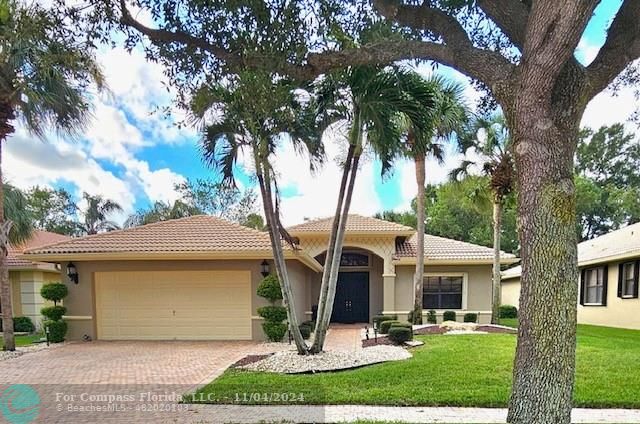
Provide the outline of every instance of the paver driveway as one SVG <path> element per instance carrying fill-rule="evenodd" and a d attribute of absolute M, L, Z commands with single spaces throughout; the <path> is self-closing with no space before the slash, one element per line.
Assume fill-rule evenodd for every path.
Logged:
<path fill-rule="evenodd" d="M 134 342 L 106 342 L 74 343 L 28 354 L 0 362 L 0 391 L 5 391 L 11 384 L 27 384 L 37 392 L 40 400 L 37 422 L 83 423 L 88 422 L 194 422 L 202 418 L 193 407 L 179 404 L 175 395 L 191 392 L 198 386 L 209 382 L 236 361 L 249 354 L 257 354 L 275 350 L 273 346 L 251 342 L 144 341 Z M 0 406 L 8 396 L 0 394 Z M 104 397 L 110 395 L 118 397 L 114 399 Z"/>

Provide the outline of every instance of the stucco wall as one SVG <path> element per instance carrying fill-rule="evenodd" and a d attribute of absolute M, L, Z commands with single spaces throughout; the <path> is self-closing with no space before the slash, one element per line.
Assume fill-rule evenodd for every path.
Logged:
<path fill-rule="evenodd" d="M 230 260 L 226 261 L 104 261 L 74 262 L 79 275 L 79 281 L 77 285 L 64 278 L 65 283 L 69 289 L 69 293 L 63 302 L 67 308 L 67 321 L 69 325 L 67 340 L 80 340 L 85 334 L 96 339 L 94 272 L 125 271 L 149 271 L 230 270 L 251 270 L 252 279 L 252 335 L 254 340 L 263 340 L 264 336 L 261 326 L 261 319 L 257 315 L 256 308 L 269 304 L 266 300 L 256 295 L 257 287 L 262 279 L 260 264 L 262 260 Z M 304 319 L 304 311 L 307 306 L 308 275 L 311 271 L 297 261 L 286 261 L 291 274 L 290 278 L 294 288 L 294 296 L 296 300 L 296 309 L 299 319 Z M 62 263 L 62 269 L 66 269 L 66 263 Z M 271 269 L 275 271 L 272 264 Z"/>
<path fill-rule="evenodd" d="M 465 288 L 463 288 L 463 309 L 457 310 L 457 320 L 462 321 L 466 312 L 479 313 L 479 321 L 483 323 L 490 322 L 491 308 L 491 284 L 492 278 L 490 265 L 427 265 L 423 268 L 425 273 L 432 274 L 466 274 L 466 302 L 465 297 Z M 406 314 L 412 309 L 414 296 L 413 291 L 413 277 L 415 270 L 415 266 L 396 266 L 395 295 L 395 312 L 401 318 L 406 318 Z M 438 310 L 437 314 L 440 320 L 443 311 Z"/>
<path fill-rule="evenodd" d="M 14 316 L 22 316 L 22 308 L 20 292 L 20 280 L 19 276 L 21 271 L 9 271 L 9 278 L 11 285 L 11 292 L 12 310 Z"/>
<path fill-rule="evenodd" d="M 577 323 L 634 329 L 640 329 L 640 299 L 632 298 L 628 298 L 622 299 L 617 297 L 618 273 L 620 262 L 608 263 L 608 277 L 607 306 L 583 306 L 578 304 L 577 309 Z M 505 287 L 509 298 L 513 299 L 514 295 L 519 300 L 520 288 L 520 279 L 516 278 L 503 283 L 503 303 L 508 303 L 505 299 Z M 517 301 L 514 305 L 518 306 Z"/>
<path fill-rule="evenodd" d="M 44 283 L 60 282 L 60 274 L 55 272 L 33 270 L 35 271 L 29 271 L 10 271 L 10 279 L 12 286 L 12 294 L 13 316 L 25 316 L 31 318 L 37 330 L 40 330 L 43 319 L 40 310 L 45 306 L 52 303 L 41 298 L 40 291 Z"/>
<path fill-rule="evenodd" d="M 501 303 L 504 305 L 510 305 L 518 307 L 519 303 L 520 287 L 520 281 L 519 277 L 514 279 L 504 280 L 501 283 Z"/>

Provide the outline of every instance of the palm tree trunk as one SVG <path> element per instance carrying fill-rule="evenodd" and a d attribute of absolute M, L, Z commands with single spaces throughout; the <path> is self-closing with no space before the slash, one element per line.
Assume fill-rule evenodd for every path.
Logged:
<path fill-rule="evenodd" d="M 348 179 L 351 168 L 355 146 L 350 144 L 345 162 L 343 168 L 343 172 L 339 191 L 337 204 L 332 225 L 329 242 L 325 256 L 325 260 L 319 297 L 315 331 L 314 332 L 314 343 L 311 349 L 312 353 L 317 353 L 321 351 L 324 338 L 328 329 L 329 323 L 317 317 L 324 317 L 327 304 L 327 295 L 329 290 L 330 272 L 334 254 L 340 218 L 342 211 Z"/>
<path fill-rule="evenodd" d="M 10 133 L 6 131 L 7 127 L 11 128 L 8 122 L 2 122 L 0 118 L 0 148 L 0 306 L 2 313 L 2 320 L 4 347 L 5 351 L 15 351 L 15 343 L 13 327 L 13 314 L 11 296 L 11 284 L 9 280 L 9 276 L 7 260 L 9 240 L 9 232 L 12 224 L 10 220 L 5 220 L 4 211 L 4 184 L 1 166 L 2 162 L 2 145 Z"/>
<path fill-rule="evenodd" d="M 256 171 L 263 200 L 263 206 L 267 223 L 269 230 L 271 244 L 277 276 L 281 283 L 283 305 L 286 309 L 289 329 L 295 343 L 297 351 L 301 355 L 305 355 L 309 353 L 308 347 L 300 331 L 298 321 L 295 310 L 294 298 L 291 283 L 289 278 L 280 235 L 279 224 L 279 219 L 276 215 L 273 200 L 270 171 L 266 165 L 260 160 L 258 154 L 254 154 L 255 160 Z"/>
<path fill-rule="evenodd" d="M 327 294 L 324 303 L 323 315 L 317 318 L 319 322 L 316 327 L 319 327 L 321 331 L 314 335 L 314 343 L 311 350 L 315 353 L 320 353 L 323 349 L 327 331 L 331 319 L 336 292 L 338 276 L 348 216 L 358 168 L 360 156 L 360 152 L 355 152 L 353 156 L 350 172 L 349 184 L 346 188 L 344 203 L 338 222 L 339 222 L 336 233 L 331 264 L 328 270 L 325 263 L 324 273 L 329 273 L 328 277 Z"/>
<path fill-rule="evenodd" d="M 414 277 L 414 296 L 413 319 L 413 324 L 422 324 L 423 296 L 424 260 L 425 222 L 426 218 L 425 205 L 425 154 L 417 154 L 414 159 L 417 185 L 417 200 L 416 198 L 417 214 L 416 267 Z"/>
<path fill-rule="evenodd" d="M 496 198 L 493 203 L 493 246 L 494 250 L 493 267 L 492 296 L 492 309 L 491 324 L 499 324 L 500 320 L 499 314 L 501 301 L 501 276 L 500 261 L 501 239 L 502 211 L 503 207 L 502 200 Z"/>

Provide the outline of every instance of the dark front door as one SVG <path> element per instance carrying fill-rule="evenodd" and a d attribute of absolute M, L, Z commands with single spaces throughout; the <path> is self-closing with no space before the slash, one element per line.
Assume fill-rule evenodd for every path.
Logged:
<path fill-rule="evenodd" d="M 339 273 L 331 322 L 346 323 L 369 322 L 369 272 L 342 272 Z"/>

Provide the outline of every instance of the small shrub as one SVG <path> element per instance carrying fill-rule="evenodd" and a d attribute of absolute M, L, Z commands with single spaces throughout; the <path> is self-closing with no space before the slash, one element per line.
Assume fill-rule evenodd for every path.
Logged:
<path fill-rule="evenodd" d="M 403 327 L 397 327 L 395 326 L 390 328 L 388 336 L 389 340 L 390 340 L 396 344 L 401 344 L 405 342 L 413 339 L 413 333 L 411 329 Z"/>
<path fill-rule="evenodd" d="M 437 322 L 436 311 L 434 310 L 429 310 L 427 316 L 427 322 L 431 324 L 436 324 Z"/>
<path fill-rule="evenodd" d="M 373 317 L 372 321 L 375 326 L 377 323 L 378 328 L 380 328 L 381 323 L 385 321 L 388 321 L 397 320 L 397 316 L 389 315 L 377 315 Z"/>
<path fill-rule="evenodd" d="M 267 321 L 277 322 L 281 322 L 287 319 L 287 311 L 285 307 L 279 306 L 266 306 L 260 307 L 257 310 L 258 315 L 265 319 Z"/>
<path fill-rule="evenodd" d="M 315 322 L 311 320 L 309 320 L 302 322 L 301 325 L 304 325 L 309 327 L 313 329 L 314 327 L 315 329 Z"/>
<path fill-rule="evenodd" d="M 298 326 L 300 327 L 299 328 L 302 336 L 305 340 L 309 339 L 313 328 L 307 325 L 302 324 Z"/>
<path fill-rule="evenodd" d="M 257 295 L 266 299 L 273 303 L 274 302 L 282 299 L 282 294 L 280 285 L 279 281 L 276 276 L 271 275 L 267 275 L 262 281 L 259 285 L 257 289 Z"/>
<path fill-rule="evenodd" d="M 400 322 L 396 320 L 389 320 L 381 322 L 379 329 L 379 333 L 383 334 L 387 334 L 389 330 L 392 326 L 396 324 L 400 324 Z"/>
<path fill-rule="evenodd" d="M 65 297 L 66 297 L 68 293 L 68 289 L 66 285 L 62 283 L 47 283 L 42 286 L 40 293 L 43 298 L 54 302 L 54 305 L 58 305 L 56 304 Z"/>
<path fill-rule="evenodd" d="M 35 331 L 35 326 L 32 320 L 29 317 L 22 316 L 13 318 L 14 328 L 14 332 L 22 332 L 31 333 Z"/>
<path fill-rule="evenodd" d="M 48 337 L 50 342 L 55 343 L 59 343 L 64 341 L 67 330 L 67 323 L 63 321 L 45 321 L 44 324 L 45 329 L 48 329 L 49 334 Z"/>
<path fill-rule="evenodd" d="M 464 322 L 469 323 L 477 323 L 478 319 L 478 314 L 476 313 L 466 313 L 464 316 Z"/>
<path fill-rule="evenodd" d="M 43 307 L 41 310 L 41 314 L 46 318 L 51 321 L 59 321 L 66 312 L 67 311 L 66 307 L 62 306 L 50 306 L 48 307 Z"/>
<path fill-rule="evenodd" d="M 409 322 L 398 322 L 400 323 L 392 324 L 390 328 L 407 328 L 412 329 L 412 324 Z"/>
<path fill-rule="evenodd" d="M 286 334 L 287 328 L 287 324 L 279 322 L 266 321 L 262 323 L 263 330 L 267 336 L 268 340 L 275 342 L 280 342 Z"/>
<path fill-rule="evenodd" d="M 517 309 L 515 306 L 509 305 L 501 305 L 499 309 L 499 317 L 502 318 L 517 318 L 518 314 L 517 313 Z"/>
<path fill-rule="evenodd" d="M 456 315 L 455 311 L 445 311 L 443 314 L 443 321 L 456 321 Z"/>

